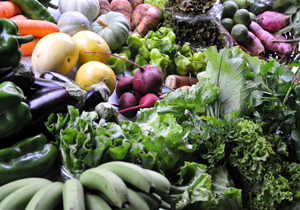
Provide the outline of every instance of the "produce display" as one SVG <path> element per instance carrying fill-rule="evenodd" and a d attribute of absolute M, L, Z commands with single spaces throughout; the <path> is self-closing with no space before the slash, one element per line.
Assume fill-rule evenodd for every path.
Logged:
<path fill-rule="evenodd" d="M 0 210 L 60 209 L 67 210 L 113 210 L 118 209 L 141 210 L 278 210 L 292 210 L 300 208 L 300 152 L 299 19 L 299 2 L 287 0 L 227 0 L 221 1 L 187 0 L 8 0 L 0 2 L 0 114 Z"/>

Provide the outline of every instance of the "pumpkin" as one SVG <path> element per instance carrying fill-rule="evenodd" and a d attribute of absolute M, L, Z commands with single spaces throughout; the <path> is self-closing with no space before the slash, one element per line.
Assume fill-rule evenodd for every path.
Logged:
<path fill-rule="evenodd" d="M 94 20 L 98 17 L 100 10 L 100 5 L 98 0 L 59 0 L 58 4 L 60 13 L 62 14 L 68 11 L 77 11 L 81 13 L 87 17 L 89 21 L 90 22 Z"/>
<path fill-rule="evenodd" d="M 77 11 L 67 11 L 61 15 L 57 23 L 58 26 L 60 31 L 69 35 L 72 36 L 78 32 L 84 30 L 90 30 L 90 23 L 87 17 L 81 13 Z"/>
<path fill-rule="evenodd" d="M 126 41 L 128 37 L 130 34 L 130 26 L 129 22 L 123 14 L 118 12 L 111 11 L 107 13 L 99 16 L 91 25 L 90 30 L 100 35 L 106 42 L 109 46 L 109 47 L 112 51 L 117 49 L 121 47 Z"/>

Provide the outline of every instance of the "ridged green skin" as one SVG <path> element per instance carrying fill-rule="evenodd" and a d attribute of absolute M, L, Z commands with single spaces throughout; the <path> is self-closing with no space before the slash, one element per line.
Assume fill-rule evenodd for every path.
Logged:
<path fill-rule="evenodd" d="M 106 201 L 99 196 L 94 194 L 87 193 L 86 195 L 85 193 L 85 199 L 86 209 L 89 210 L 112 210 L 112 208 L 108 205 Z"/>
<path fill-rule="evenodd" d="M 138 189 L 147 193 L 150 193 L 155 190 L 155 185 L 151 177 L 146 171 L 146 170 L 134 164 L 122 161 L 111 161 L 113 162 L 108 162 L 97 167 L 100 168 L 104 168 L 111 171 L 117 175 L 124 181 L 137 188 Z"/>
<path fill-rule="evenodd" d="M 38 190 L 39 190 L 46 185 L 48 185 L 52 183 L 44 182 L 38 182 L 36 183 L 24 186 L 13 192 L 3 199 L 1 203 L 0 204 L 0 210 L 18 210 L 25 209 L 30 200 Z"/>
<path fill-rule="evenodd" d="M 25 179 L 21 179 L 14 181 L 10 182 L 0 187 L 0 204 L 2 200 L 10 194 L 22 187 L 32 184 L 40 182 L 51 183 L 49 180 L 42 178 L 23 178 Z"/>
<path fill-rule="evenodd" d="M 163 175 L 160 173 L 153 170 L 145 169 L 147 172 L 151 177 L 155 185 L 155 191 L 157 192 L 161 192 L 167 194 L 169 193 L 171 188 L 171 184 L 169 180 Z"/>
<path fill-rule="evenodd" d="M 86 188 L 91 189 L 99 190 L 100 191 L 107 196 L 107 198 L 111 200 L 114 204 L 115 205 L 120 208 L 125 208 L 128 204 L 129 201 L 128 196 L 128 192 L 127 187 L 121 178 L 114 173 L 104 168 L 93 168 L 85 171 L 81 174 L 80 179 L 81 182 Z"/>
<path fill-rule="evenodd" d="M 63 204 L 64 210 L 85 210 L 85 206 L 84 191 L 82 184 L 78 179 L 74 178 L 70 179 L 69 179 L 64 183 L 63 190 Z"/>
<path fill-rule="evenodd" d="M 61 201 L 62 203 L 62 195 L 63 183 L 61 182 L 54 182 L 49 185 L 47 185 L 42 188 L 35 194 L 27 205 L 25 210 L 51 210 L 55 208 Z"/>

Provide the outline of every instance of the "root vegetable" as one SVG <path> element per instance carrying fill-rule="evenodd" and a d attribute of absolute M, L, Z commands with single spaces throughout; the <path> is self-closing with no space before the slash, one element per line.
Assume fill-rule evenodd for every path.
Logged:
<path fill-rule="evenodd" d="M 140 99 L 139 104 L 140 105 L 130 107 L 122 110 L 118 112 L 122 114 L 125 112 L 136 110 L 138 110 L 142 108 L 149 108 L 154 107 L 155 104 L 159 99 L 156 95 L 152 93 L 149 93 L 147 94 Z"/>
<path fill-rule="evenodd" d="M 138 102 L 133 94 L 129 92 L 125 92 L 119 99 L 119 113 L 123 110 L 128 109 L 126 108 L 137 106 L 138 104 Z M 136 116 L 138 110 L 136 109 L 134 109 L 132 110 L 123 111 L 122 114 L 122 115 L 128 118 L 132 118 Z"/>
<path fill-rule="evenodd" d="M 144 95 L 148 93 L 157 93 L 160 89 L 163 83 L 164 77 L 163 78 L 163 73 L 162 71 L 158 66 L 149 64 L 142 66 L 142 67 L 131 61 L 114 54 L 103 52 L 97 51 L 94 51 L 85 53 L 100 53 L 117 57 L 126 61 L 130 63 L 138 68 L 134 76 L 133 85 L 133 89 L 138 93 L 141 95 Z"/>
<path fill-rule="evenodd" d="M 133 85 L 132 85 L 134 77 L 132 76 L 128 76 L 121 78 L 118 82 L 116 88 L 116 94 L 118 97 L 119 98 L 126 92 L 131 92 L 133 89 Z"/>
<path fill-rule="evenodd" d="M 163 17 L 163 13 L 161 9 L 157 6 L 153 6 L 148 9 L 146 14 L 143 18 L 141 22 L 137 27 L 137 32 L 143 37 L 151 30 L 155 30 L 158 25 L 161 21 Z"/>
<path fill-rule="evenodd" d="M 289 43 L 282 43 L 281 41 L 280 45 L 282 46 L 282 51 L 278 52 L 278 54 L 280 57 L 289 56 L 292 52 L 293 49 L 291 44 Z M 278 40 L 288 40 L 282 35 L 279 35 L 275 36 L 275 39 Z"/>
<path fill-rule="evenodd" d="M 148 3 L 144 3 L 146 4 L 140 4 L 134 8 L 134 9 L 131 16 L 131 20 L 130 24 L 131 30 L 134 30 L 141 22 L 143 18 L 146 14 L 148 10 L 152 5 Z"/>
<path fill-rule="evenodd" d="M 241 45 L 251 52 L 255 54 L 256 55 L 260 55 L 261 53 L 265 53 L 265 49 L 263 45 L 259 39 L 251 32 L 249 30 L 247 38 L 245 42 L 241 43 Z"/>
<path fill-rule="evenodd" d="M 191 86 L 197 83 L 198 81 L 199 80 L 195 77 L 185 76 L 174 75 L 170 75 L 166 78 L 165 83 L 165 85 L 173 89 L 176 89 L 185 86 Z"/>
<path fill-rule="evenodd" d="M 135 7 L 143 3 L 143 0 L 129 0 L 129 1 L 131 4 L 133 9 L 137 8 Z"/>
<path fill-rule="evenodd" d="M 111 8 L 111 12 L 112 11 L 118 12 L 123 14 L 129 22 L 130 24 L 131 20 L 131 15 L 133 10 L 131 5 L 129 1 L 127 0 L 112 0 L 111 5 L 110 3 Z"/>
<path fill-rule="evenodd" d="M 109 12 L 110 10 L 111 12 L 111 8 L 110 3 L 108 0 L 99 0 L 100 9 L 99 16 L 103 14 L 105 14 Z"/>
<path fill-rule="evenodd" d="M 1 1 L 0 4 L 0 17 L 3 18 L 9 18 L 16 15 L 20 15 L 22 12 L 21 8 L 19 6 L 12 2 L 8 1 Z"/>
<path fill-rule="evenodd" d="M 20 48 L 23 54 L 23 56 L 31 56 L 34 49 L 37 44 L 41 38 L 39 38 L 35 37 L 33 41 L 28 43 L 26 43 L 21 45 Z"/>
<path fill-rule="evenodd" d="M 270 33 L 262 28 L 257 22 L 253 21 L 252 21 L 249 27 L 249 31 L 251 31 L 261 42 L 266 48 L 272 51 L 278 52 L 282 51 L 282 47 L 279 43 L 273 42 L 271 41 L 276 39 L 275 38 L 271 33 Z"/>
<path fill-rule="evenodd" d="M 276 32 L 288 25 L 290 20 L 290 17 L 291 16 L 280 13 L 272 11 L 266 11 L 261 14 L 257 15 L 258 22 L 262 27 L 264 29 L 270 32 Z"/>

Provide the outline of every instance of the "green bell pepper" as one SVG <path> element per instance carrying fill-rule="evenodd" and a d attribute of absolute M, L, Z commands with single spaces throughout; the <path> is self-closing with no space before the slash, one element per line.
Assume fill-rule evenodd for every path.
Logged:
<path fill-rule="evenodd" d="M 192 57 L 192 62 L 193 60 L 192 67 L 193 69 L 195 74 L 199 74 L 198 73 L 205 70 L 207 62 L 207 59 L 204 54 L 200 51 L 195 53 L 194 53 Z"/>
<path fill-rule="evenodd" d="M 181 54 L 187 57 L 192 57 L 193 55 L 192 49 L 191 49 L 190 45 L 186 43 L 187 44 L 185 44 L 181 47 L 180 52 Z"/>
<path fill-rule="evenodd" d="M 32 117 L 29 106 L 28 104 L 24 102 L 25 98 L 23 91 L 11 81 L 5 81 L 0 84 L 0 99 L 1 103 L 0 108 L 0 140 L 4 138 L 12 135 L 17 133 L 26 125 L 31 121 Z"/>
<path fill-rule="evenodd" d="M 18 25 L 14 22 L 8 19 L 4 18 L 0 18 L 0 68 L 3 67 L 8 67 L 18 65 L 22 58 L 22 51 L 20 50 L 20 46 L 25 43 L 27 43 L 33 41 L 34 37 L 31 35 L 24 36 L 20 36 L 18 33 L 19 29 Z"/>
<path fill-rule="evenodd" d="M 161 52 L 165 53 L 173 50 L 176 44 L 175 39 L 176 39 L 176 35 L 173 31 L 169 31 L 166 36 L 165 36 L 161 38 L 162 42 L 161 46 L 160 47 Z"/>
<path fill-rule="evenodd" d="M 48 142 L 48 141 L 44 134 L 38 134 L 38 135 L 24 139 L 18 142 L 10 147 L 6 148 L 0 150 L 0 186 L 10 182 L 16 180 L 29 177 L 43 177 L 51 170 L 54 163 L 58 154 L 58 150 L 56 146 Z"/>
<path fill-rule="evenodd" d="M 175 59 L 176 71 L 177 74 L 181 76 L 184 76 L 188 74 L 192 69 L 191 66 L 192 68 L 192 58 L 184 56 L 185 55 L 178 54 Z"/>
<path fill-rule="evenodd" d="M 134 63 L 135 63 L 140 66 L 143 66 L 149 64 L 148 61 L 146 61 L 144 57 L 139 54 L 137 54 L 134 59 Z"/>
<path fill-rule="evenodd" d="M 166 77 L 167 71 L 166 69 L 170 63 L 172 63 L 168 55 L 162 53 L 156 48 L 155 48 L 150 51 L 150 63 L 151 65 L 155 65 L 159 67 L 163 72 L 164 78 Z"/>
<path fill-rule="evenodd" d="M 41 1 L 43 2 L 41 3 L 37 0 L 9 0 L 19 6 L 26 15 L 30 18 L 36 20 L 43 20 L 52 22 L 56 24 L 57 22 L 53 15 L 51 14 L 43 4 L 45 3 L 45 0 Z"/>
<path fill-rule="evenodd" d="M 111 56 L 109 60 L 107 65 L 113 70 L 116 75 L 118 74 L 122 74 L 126 71 L 127 67 L 127 64 L 128 62 L 120 58 L 113 56 Z M 121 54 L 115 53 L 114 54 L 119 56 L 128 60 L 128 58 L 126 54 L 124 53 L 119 53 Z"/>
<path fill-rule="evenodd" d="M 53 4 L 52 2 L 51 4 L 51 0 L 38 0 L 44 7 L 48 8 L 49 7 L 54 9 L 58 9 L 58 6 Z"/>
<path fill-rule="evenodd" d="M 136 32 L 134 32 L 128 37 L 127 42 L 128 40 L 128 45 L 134 49 L 138 50 L 141 55 L 148 61 L 150 58 L 149 51 L 146 46 L 144 41 L 140 40 L 142 39 L 140 35 Z"/>
<path fill-rule="evenodd" d="M 171 28 L 165 27 L 161 27 L 155 32 L 156 36 L 156 37 L 160 38 L 160 39 L 166 36 L 168 36 L 166 35 L 170 32 L 174 32 L 175 31 Z"/>

